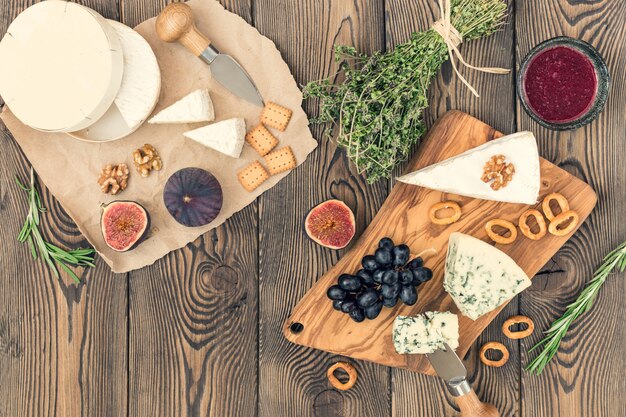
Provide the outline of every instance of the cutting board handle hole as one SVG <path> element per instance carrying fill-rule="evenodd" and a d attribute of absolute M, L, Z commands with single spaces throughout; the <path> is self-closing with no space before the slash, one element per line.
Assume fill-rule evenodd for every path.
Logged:
<path fill-rule="evenodd" d="M 304 325 L 298 322 L 294 322 L 296 323 L 292 323 L 289 328 L 290 330 L 293 334 L 297 334 L 301 333 L 304 329 Z"/>

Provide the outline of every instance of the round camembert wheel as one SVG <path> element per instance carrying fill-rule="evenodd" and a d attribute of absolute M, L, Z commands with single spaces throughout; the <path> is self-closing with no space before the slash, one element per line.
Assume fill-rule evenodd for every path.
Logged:
<path fill-rule="evenodd" d="M 112 20 L 106 20 L 116 32 L 120 40 L 124 56 L 124 72 L 120 88 L 114 102 L 104 116 L 92 125 L 82 130 L 70 133 L 73 137 L 87 141 L 100 142 L 115 140 L 127 136 L 139 128 L 152 112 L 159 98 L 161 83 L 160 69 L 156 58 L 150 45 L 141 35 L 131 28 L 119 22 Z"/>
<path fill-rule="evenodd" d="M 119 90 L 123 73 L 123 53 L 116 33 L 103 17 L 83 6 L 68 1 L 48 0 L 29 7 L 14 20 L 0 44 L 0 94 L 9 108 L 23 123 L 39 130 L 70 132 L 85 128 L 100 118 L 109 109 Z"/>

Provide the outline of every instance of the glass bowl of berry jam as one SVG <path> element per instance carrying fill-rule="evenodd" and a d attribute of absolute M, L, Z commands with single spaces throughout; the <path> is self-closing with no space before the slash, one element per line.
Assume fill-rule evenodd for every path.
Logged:
<path fill-rule="evenodd" d="M 536 121 L 544 127 L 555 130 L 569 130 L 578 128 L 594 120 L 604 107 L 607 99 L 610 83 L 610 78 L 606 64 L 596 49 L 584 41 L 567 37 L 558 37 L 546 41 L 533 48 L 522 62 L 517 81 L 517 93 L 526 112 Z"/>

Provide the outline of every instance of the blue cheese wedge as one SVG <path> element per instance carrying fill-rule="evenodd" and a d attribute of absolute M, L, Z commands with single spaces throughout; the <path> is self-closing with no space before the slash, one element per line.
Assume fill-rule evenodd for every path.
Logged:
<path fill-rule="evenodd" d="M 393 340 L 396 351 L 401 354 L 424 354 L 431 353 L 438 349 L 444 348 L 444 343 L 447 343 L 452 349 L 456 349 L 459 345 L 458 341 L 459 335 L 458 317 L 454 314 L 449 312 L 428 312 L 413 317 L 399 316 L 394 320 L 393 331 Z"/>
<path fill-rule="evenodd" d="M 212 124 L 190 131 L 184 133 L 184 136 L 193 140 L 205 146 L 213 149 L 231 157 L 238 158 L 242 151 L 243 145 L 245 140 L 246 128 L 245 120 L 242 118 L 234 118 Z"/>
<path fill-rule="evenodd" d="M 449 241 L 445 267 L 444 288 L 452 298 L 462 314 L 474 320 L 498 307 L 531 285 L 531 281 L 522 269 L 506 254 L 494 247 L 476 238 L 457 232 L 451 234 Z"/>
<path fill-rule="evenodd" d="M 519 132 L 486 143 L 454 157 L 398 178 L 399 181 L 444 192 L 487 200 L 524 204 L 536 204 L 540 187 L 540 166 L 536 140 L 532 132 Z M 495 190 L 491 187 L 491 183 L 485 182 L 481 179 L 485 165 L 494 156 L 503 155 L 506 159 L 506 163 L 512 163 L 515 171 L 510 181 L 503 187 Z"/>
<path fill-rule="evenodd" d="M 149 120 L 148 123 L 153 124 L 197 123 L 213 121 L 215 117 L 213 104 L 207 89 L 200 89 L 192 92 L 168 107 L 162 110 Z"/>

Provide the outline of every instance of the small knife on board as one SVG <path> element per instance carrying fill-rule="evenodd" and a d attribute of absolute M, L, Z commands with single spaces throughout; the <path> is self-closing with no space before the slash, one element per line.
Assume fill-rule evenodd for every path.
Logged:
<path fill-rule="evenodd" d="M 263 100 L 258 90 L 248 74 L 233 58 L 228 55 L 220 53 L 211 43 L 209 39 L 196 28 L 194 21 L 194 16 L 190 6 L 184 3 L 171 3 L 162 10 L 156 21 L 156 31 L 160 39 L 166 42 L 179 42 L 194 54 L 208 64 L 215 79 L 232 93 L 258 106 L 264 107 Z"/>
<path fill-rule="evenodd" d="M 439 349 L 432 353 L 426 355 L 436 372 L 446 383 L 451 394 L 455 397 L 455 401 L 459 408 L 461 413 L 461 417 L 500 417 L 500 413 L 493 405 L 481 402 L 466 378 L 467 372 L 465 367 L 460 359 L 452 349 L 444 343 L 445 349 Z"/>

